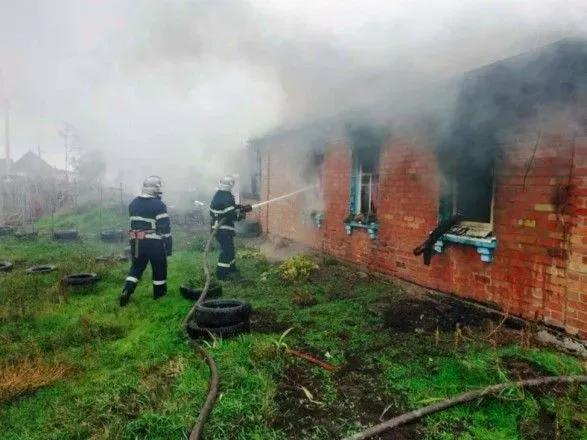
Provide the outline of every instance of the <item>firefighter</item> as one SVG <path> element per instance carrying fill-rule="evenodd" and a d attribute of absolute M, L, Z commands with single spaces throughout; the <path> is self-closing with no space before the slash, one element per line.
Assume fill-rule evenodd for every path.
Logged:
<path fill-rule="evenodd" d="M 235 178 L 231 175 L 222 178 L 219 183 L 217 190 L 210 204 L 210 213 L 212 220 L 212 225 L 213 231 L 217 226 L 216 238 L 221 248 L 219 259 L 216 269 L 216 275 L 218 279 L 225 280 L 228 278 L 238 278 L 240 274 L 236 266 L 235 257 L 234 239 L 235 233 L 235 221 L 243 220 L 248 212 L 252 210 L 251 205 L 237 205 L 232 191 L 235 183 Z"/>
<path fill-rule="evenodd" d="M 172 248 L 171 225 L 166 205 L 161 199 L 161 179 L 156 176 L 150 176 L 144 181 L 141 194 L 132 201 L 129 206 L 130 226 L 129 236 L 132 255 L 132 264 L 120 298 L 120 307 L 127 305 L 147 265 L 151 263 L 153 290 L 153 298 L 157 299 L 167 294 L 167 257 L 172 256 Z"/>

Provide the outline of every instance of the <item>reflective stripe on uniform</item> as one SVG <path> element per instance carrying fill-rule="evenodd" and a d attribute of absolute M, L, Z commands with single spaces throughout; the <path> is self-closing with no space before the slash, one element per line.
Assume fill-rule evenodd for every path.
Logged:
<path fill-rule="evenodd" d="M 217 210 L 210 208 L 210 212 L 217 215 L 224 214 L 236 209 L 236 207 L 235 206 L 231 206 L 221 210 Z"/>
<path fill-rule="evenodd" d="M 137 284 L 139 280 L 137 278 L 129 276 L 129 277 L 126 278 L 126 281 L 131 282 Z"/>
<path fill-rule="evenodd" d="M 233 231 L 235 231 L 235 227 L 229 226 L 223 226 L 225 225 L 221 226 L 218 229 L 228 230 Z"/>
<path fill-rule="evenodd" d="M 152 239 L 161 240 L 162 238 L 162 236 L 157 234 L 146 234 L 145 237 L 147 239 Z"/>
<path fill-rule="evenodd" d="M 167 238 L 171 237 L 171 233 L 166 233 L 168 234 L 161 234 L 161 237 L 166 238 Z"/>
<path fill-rule="evenodd" d="M 217 265 L 218 267 L 229 268 L 232 266 L 230 264 L 218 262 Z"/>
<path fill-rule="evenodd" d="M 131 221 L 129 222 L 136 221 L 141 221 L 146 222 L 151 224 L 154 229 L 156 226 L 156 220 L 138 216 L 131 216 L 129 220 Z"/>
<path fill-rule="evenodd" d="M 168 213 L 165 213 L 157 215 L 155 219 L 158 220 L 165 218 L 168 218 L 169 217 Z"/>
<path fill-rule="evenodd" d="M 153 285 L 158 286 L 164 285 L 168 282 L 165 280 L 161 281 L 153 281 Z"/>
<path fill-rule="evenodd" d="M 230 265 L 234 265 L 236 262 L 236 261 L 234 258 L 230 263 Z"/>

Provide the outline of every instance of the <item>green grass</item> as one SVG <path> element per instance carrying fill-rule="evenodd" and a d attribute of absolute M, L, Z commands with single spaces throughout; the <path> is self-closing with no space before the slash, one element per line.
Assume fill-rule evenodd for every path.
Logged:
<path fill-rule="evenodd" d="M 382 320 L 366 310 L 372 302 L 401 295 L 399 287 L 365 278 L 353 286 L 342 284 L 339 277 L 324 278 L 321 283 L 295 286 L 281 282 L 272 271 L 263 282 L 261 275 L 273 268 L 250 252 L 241 250 L 239 262 L 247 283 L 225 285 L 223 296 L 248 299 L 262 319 L 257 325 L 266 330 L 218 342 L 210 350 L 219 366 L 221 395 L 206 427 L 207 439 L 338 439 L 376 421 L 365 416 L 370 401 L 378 415 L 391 404 L 387 417 L 466 391 L 509 379 L 505 363 L 508 358 L 526 362 L 546 374 L 578 374 L 584 371 L 580 361 L 548 349 L 524 349 L 514 344 L 494 348 L 477 336 L 455 347 L 452 334 L 431 335 L 425 334 L 398 334 L 382 328 Z M 114 247 L 88 240 L 79 244 L 56 244 L 42 234 L 38 242 L 24 243 L 3 239 L 0 258 L 17 262 L 14 272 L 0 275 L 0 357 L 6 366 L 28 357 L 69 365 L 70 375 L 54 383 L 0 402 L 0 438 L 8 440 L 57 439 L 186 439 L 207 394 L 208 368 L 188 345 L 179 324 L 191 306 L 177 291 L 180 282 L 201 276 L 203 238 L 186 240 L 185 233 L 176 240 L 177 251 L 170 261 L 170 295 L 154 302 L 151 295 L 148 271 L 128 307 L 120 309 L 117 300 L 128 265 L 124 264 L 96 264 L 94 256 L 123 249 L 123 244 Z M 418 424 L 419 438 L 433 440 L 504 439 L 542 439 L 538 426 L 547 413 L 561 440 L 587 439 L 586 421 L 587 393 L 584 387 L 537 393 L 512 391 L 432 416 Z M 285 328 L 294 327 L 283 341 L 290 346 L 329 360 L 343 369 L 335 375 L 277 351 L 275 342 Z M 99 272 L 102 282 L 89 289 L 68 289 L 59 284 L 63 274 L 84 271 Z M 36 263 L 55 263 L 60 269 L 49 275 L 25 275 L 21 269 Z M 317 304 L 301 308 L 292 302 L 291 293 L 300 288 L 316 297 Z M 298 386 L 305 386 L 323 406 L 310 402 Z M 86 216 L 85 231 L 96 228 L 95 215 Z M 329 260 L 323 269 L 338 270 L 339 266 Z"/>

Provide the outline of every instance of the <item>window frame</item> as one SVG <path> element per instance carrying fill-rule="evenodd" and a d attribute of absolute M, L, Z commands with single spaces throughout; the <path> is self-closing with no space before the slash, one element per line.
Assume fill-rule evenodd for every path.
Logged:
<path fill-rule="evenodd" d="M 361 214 L 368 216 L 372 214 L 376 215 L 377 206 L 376 203 L 378 197 L 379 176 L 379 172 L 363 172 L 362 163 L 359 162 L 358 167 L 357 180 L 356 184 L 357 192 L 355 199 L 355 205 L 353 214 Z M 369 191 L 369 200 L 367 213 L 362 211 L 363 193 L 362 189 L 365 185 L 363 181 L 364 176 L 369 176 L 369 181 L 368 185 Z M 373 212 L 371 206 L 375 206 L 375 212 Z"/>

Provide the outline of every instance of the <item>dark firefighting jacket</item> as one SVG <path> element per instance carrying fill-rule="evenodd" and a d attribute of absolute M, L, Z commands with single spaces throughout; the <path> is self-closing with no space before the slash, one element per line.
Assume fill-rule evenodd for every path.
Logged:
<path fill-rule="evenodd" d="M 222 223 L 219 227 L 219 232 L 222 231 L 228 232 L 234 234 L 235 230 L 235 221 L 241 220 L 244 215 L 239 205 L 236 205 L 233 194 L 229 191 L 218 190 L 213 197 L 209 209 L 212 220 L 212 227 L 214 228 L 219 221 L 223 219 Z"/>
<path fill-rule="evenodd" d="M 142 195 L 135 198 L 129 206 L 130 225 L 130 229 L 144 231 L 146 234 L 144 239 L 155 240 L 162 240 L 167 255 L 172 255 L 172 241 L 170 220 L 165 203 L 156 197 L 142 196 Z"/>

